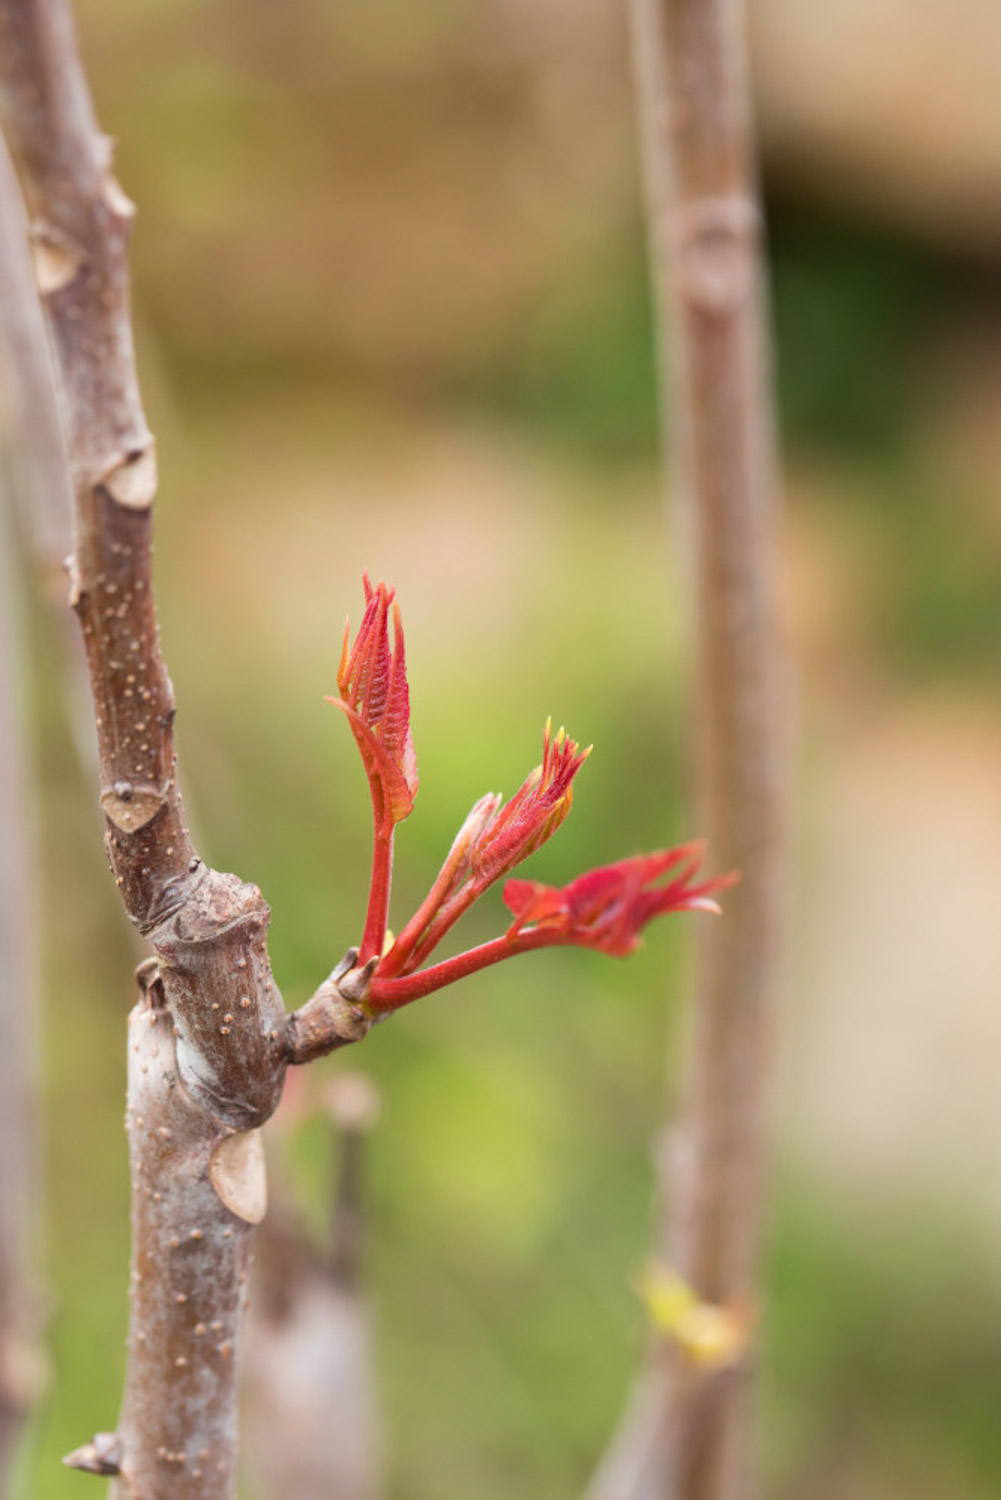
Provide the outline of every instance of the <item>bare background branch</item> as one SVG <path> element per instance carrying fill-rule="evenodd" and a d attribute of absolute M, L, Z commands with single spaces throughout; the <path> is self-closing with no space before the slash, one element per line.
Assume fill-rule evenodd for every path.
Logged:
<path fill-rule="evenodd" d="M 324 1101 L 334 1142 L 335 1177 L 331 1185 L 332 1213 L 327 1244 L 315 1242 L 286 1192 L 276 1197 L 260 1235 L 253 1281 L 248 1337 L 245 1412 L 247 1468 L 271 1500 L 378 1500 L 382 1461 L 374 1368 L 373 1337 L 365 1283 L 365 1137 L 377 1118 L 378 1101 L 372 1084 L 363 1074 L 341 1073 L 327 1086 Z"/>
<path fill-rule="evenodd" d="M 714 862 L 741 871 L 741 885 L 727 895 L 725 922 L 703 922 L 699 936 L 690 1066 L 680 1123 L 664 1155 L 667 1210 L 658 1254 L 709 1304 L 740 1310 L 755 1307 L 765 1164 L 771 1018 L 775 1007 L 780 949 L 784 753 L 781 702 L 784 672 L 776 623 L 773 420 L 763 311 L 762 224 L 757 192 L 742 0 L 634 0 L 633 18 L 641 129 L 666 405 L 693 574 L 695 627 L 695 825 L 707 837 Z M 593 1500 L 743 1500 L 753 1493 L 751 1357 L 726 1370 L 701 1368 L 678 1346 L 662 1341 L 592 1491 Z"/>
<path fill-rule="evenodd" d="M 19 1438 L 39 1392 L 40 1348 L 40 1289 L 35 1271 L 38 1247 L 38 1150 L 36 1116 L 37 900 L 37 872 L 32 820 L 33 795 L 28 776 L 23 701 L 24 622 L 18 608 L 20 593 L 13 575 L 13 541 L 10 512 L 14 477 L 5 380 L 1 390 L 0 464 L 0 1491 L 6 1492 Z"/>
<path fill-rule="evenodd" d="M 45 335 L 30 272 L 19 194 L 7 153 L 0 141 L 0 1492 L 7 1493 L 19 1439 L 41 1390 L 43 1363 L 41 1336 L 41 1286 L 37 1270 L 40 1230 L 38 1215 L 40 1159 L 37 1116 L 37 1064 L 39 897 L 35 791 L 26 699 L 28 648 L 23 592 L 16 568 L 20 558 L 17 517 L 46 558 L 68 550 L 68 483 L 46 356 Z"/>

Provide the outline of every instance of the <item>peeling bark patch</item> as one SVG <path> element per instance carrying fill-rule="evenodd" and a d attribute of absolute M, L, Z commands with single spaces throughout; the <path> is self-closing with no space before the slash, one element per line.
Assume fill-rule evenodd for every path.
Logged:
<path fill-rule="evenodd" d="M 123 832 L 134 833 L 148 824 L 168 800 L 163 790 L 147 783 L 137 783 L 117 780 L 112 787 L 103 789 L 99 798 L 101 808 L 114 825 Z"/>
<path fill-rule="evenodd" d="M 72 554 L 65 559 L 65 566 L 69 583 L 69 607 L 75 610 L 81 601 L 83 594 L 77 561 L 75 554 Z"/>
<path fill-rule="evenodd" d="M 266 1166 L 260 1130 L 255 1129 L 225 1138 L 215 1149 L 211 1158 L 209 1172 L 211 1182 L 223 1204 L 232 1212 L 247 1223 L 257 1224 L 264 1218 L 267 1206 Z"/>
<path fill-rule="evenodd" d="M 132 510 L 145 510 L 151 507 L 155 498 L 157 486 L 157 466 L 155 449 L 152 440 L 146 448 L 127 454 L 117 461 L 100 480 L 102 486 L 116 503 Z"/>
<path fill-rule="evenodd" d="M 272 1114 L 281 1089 L 286 1057 L 271 1035 L 285 1019 L 280 997 L 273 984 L 264 941 L 269 912 L 257 888 L 216 872 L 197 871 L 175 916 L 150 932 L 150 939 L 161 960 L 166 1001 L 177 1029 L 176 1053 L 181 1080 L 199 1102 L 223 1127 L 240 1134 L 260 1124 Z"/>
<path fill-rule="evenodd" d="M 64 1457 L 62 1461 L 65 1466 L 102 1476 L 113 1476 L 119 1473 L 122 1460 L 122 1449 L 120 1439 L 116 1433 L 103 1432 L 96 1434 L 92 1440 Z"/>
<path fill-rule="evenodd" d="M 674 220 L 680 285 L 687 296 L 706 312 L 720 314 L 731 312 L 745 301 L 755 288 L 757 277 L 757 245 L 760 228 L 759 214 L 750 198 L 735 195 L 708 197 L 689 203 L 675 211 Z"/>
<path fill-rule="evenodd" d="M 36 233 L 32 243 L 32 253 L 36 283 L 40 294 L 45 297 L 57 292 L 71 283 L 82 265 L 83 258 L 80 250 L 60 237 L 55 237 L 49 230 Z"/>
<path fill-rule="evenodd" d="M 121 187 L 117 179 L 113 174 L 109 173 L 104 182 L 103 194 L 105 202 L 115 215 L 122 219 L 132 219 L 135 215 L 135 205 Z"/>

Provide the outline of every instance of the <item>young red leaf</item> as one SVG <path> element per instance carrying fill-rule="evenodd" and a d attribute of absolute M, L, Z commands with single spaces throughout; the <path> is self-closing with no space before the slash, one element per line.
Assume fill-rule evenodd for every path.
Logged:
<path fill-rule="evenodd" d="M 544 758 L 506 805 L 493 793 L 479 800 L 465 822 L 428 897 L 379 968 L 384 978 L 412 972 L 431 952 L 457 920 L 488 887 L 539 848 L 556 831 L 572 807 L 574 779 L 591 750 L 583 750 L 560 729 L 554 738 L 549 720 L 544 729 Z"/>
<path fill-rule="evenodd" d="M 342 655 L 337 679 L 340 697 L 327 700 L 345 711 L 361 755 L 371 789 L 377 832 L 383 838 L 412 811 L 418 786 L 416 759 L 410 727 L 409 689 L 406 676 L 404 637 L 398 608 L 394 602 L 394 591 L 381 582 L 373 589 L 366 573 L 363 580 L 367 605 L 354 645 L 350 647 L 350 621 L 346 622 Z M 392 605 L 393 645 L 389 641 L 389 613 Z"/>
<path fill-rule="evenodd" d="M 515 920 L 507 934 L 512 941 L 532 933 L 546 933 L 553 944 L 567 943 L 594 948 L 614 956 L 624 956 L 638 947 L 641 929 L 654 917 L 670 912 L 693 910 L 720 911 L 711 895 L 735 883 L 737 876 L 733 873 L 695 883 L 693 879 L 703 855 L 701 842 L 631 858 L 588 871 L 561 888 L 518 879 L 506 882 L 503 897 Z M 672 870 L 678 872 L 665 883 L 657 883 Z"/>
<path fill-rule="evenodd" d="M 353 646 L 347 624 L 338 678 L 340 699 L 332 699 L 346 712 L 370 782 L 375 821 L 372 879 L 363 938 L 354 954 L 354 972 L 363 976 L 363 999 L 372 1013 L 387 1012 L 503 959 L 542 947 L 575 944 L 622 956 L 636 949 L 643 927 L 656 916 L 669 912 L 702 909 L 719 911 L 712 894 L 734 883 L 736 875 L 694 880 L 703 853 L 700 842 L 632 858 L 586 872 L 562 888 L 514 878 L 506 883 L 503 897 L 514 919 L 504 935 L 426 968 L 421 966 L 451 927 L 486 889 L 534 852 L 557 830 L 572 806 L 574 780 L 590 751 L 546 724 L 542 760 L 507 804 L 493 793 L 480 798 L 465 821 L 427 897 L 393 943 L 386 940 L 395 825 L 412 811 L 417 784 L 402 629 L 392 590 L 380 582 L 375 589 L 364 576 L 366 609 Z M 393 638 L 390 644 L 389 611 L 393 611 Z"/>
<path fill-rule="evenodd" d="M 544 732 L 544 751 L 542 763 L 532 771 L 519 790 L 481 830 L 471 850 L 471 873 L 478 890 L 482 890 L 534 852 L 555 833 L 569 812 L 573 801 L 573 781 L 591 751 L 590 746 L 583 750 L 560 729 L 554 738 L 551 732 L 551 721 L 547 721 Z"/>

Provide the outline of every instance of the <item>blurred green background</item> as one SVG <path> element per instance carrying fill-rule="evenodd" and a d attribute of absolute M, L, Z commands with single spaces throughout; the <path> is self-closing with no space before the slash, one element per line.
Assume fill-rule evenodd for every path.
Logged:
<path fill-rule="evenodd" d="M 596 749 L 580 779 L 574 815 L 526 873 L 561 882 L 585 865 L 697 835 L 687 803 L 686 577 L 676 518 L 662 503 L 650 318 L 624 18 L 611 0 L 335 4 L 328 0 L 85 0 L 79 17 L 102 125 L 119 139 L 119 177 L 140 208 L 134 242 L 137 333 L 150 420 L 159 440 L 158 586 L 164 645 L 178 696 L 181 768 L 205 858 L 260 884 L 273 908 L 273 963 L 288 1006 L 300 1003 L 360 930 L 369 857 L 368 794 L 346 726 L 322 701 L 334 687 L 344 614 L 359 618 L 363 568 L 396 583 L 406 625 L 421 795 L 397 842 L 396 924 L 410 914 L 471 802 L 488 788 L 511 793 L 537 759 L 546 714 Z M 797 757 L 792 949 L 778 1050 L 762 1443 L 768 1493 L 782 1500 L 982 1500 L 1001 1483 L 1001 1212 L 997 899 L 1001 886 L 1001 509 L 1001 116 L 995 96 L 1001 37 L 990 3 L 752 4 L 786 460 L 784 562 Z M 398 1017 L 350 1058 L 379 1084 L 384 1114 L 370 1146 L 370 1275 L 392 1500 L 577 1495 L 611 1432 L 646 1336 L 634 1285 L 649 1239 L 652 1140 L 680 1083 L 691 922 L 663 922 L 629 964 L 563 951 L 493 970 Z M 54 1500 L 90 1483 L 58 1467 L 58 1456 L 115 1421 L 122 1368 L 127 1250 L 123 1030 L 135 957 L 105 868 L 93 792 L 75 761 L 48 626 L 35 612 L 32 675 L 46 885 L 44 1083 L 52 1381 L 23 1478 L 23 1494 Z M 299 1141 L 299 1191 L 321 1225 L 329 1145 L 311 1126 Z M 470 941 L 498 930 L 499 896 L 467 921 Z"/>

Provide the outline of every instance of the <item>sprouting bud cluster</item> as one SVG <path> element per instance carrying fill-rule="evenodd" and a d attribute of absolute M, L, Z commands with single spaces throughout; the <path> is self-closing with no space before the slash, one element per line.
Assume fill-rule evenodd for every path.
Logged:
<path fill-rule="evenodd" d="M 338 679 L 340 698 L 330 699 L 345 711 L 360 751 L 371 789 L 375 834 L 373 870 L 366 928 L 356 964 L 365 971 L 365 1006 L 373 1014 L 385 1013 L 502 959 L 545 946 L 579 945 L 622 957 L 637 948 L 642 929 L 655 917 L 673 911 L 718 910 L 713 894 L 736 881 L 735 874 L 696 881 L 704 846 L 696 842 L 589 870 L 561 888 L 521 879 L 508 879 L 502 896 L 514 919 L 505 932 L 493 940 L 436 964 L 427 962 L 447 932 L 488 888 L 515 868 L 553 835 L 571 810 L 574 780 L 590 752 L 546 722 L 542 760 L 508 802 L 490 792 L 476 803 L 463 824 L 425 900 L 395 939 L 387 931 L 394 826 L 412 812 L 418 781 L 412 734 L 402 626 L 393 591 L 381 582 L 375 587 L 364 577 L 366 610 L 353 645 L 347 624 Z"/>

